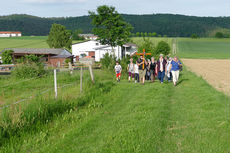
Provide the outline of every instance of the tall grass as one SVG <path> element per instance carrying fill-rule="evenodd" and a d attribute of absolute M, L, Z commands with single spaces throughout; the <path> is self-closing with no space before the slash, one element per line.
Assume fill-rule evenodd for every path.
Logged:
<path fill-rule="evenodd" d="M 103 104 L 94 101 L 95 97 L 99 96 L 110 91 L 114 84 L 111 81 L 107 82 L 98 80 L 98 76 L 96 74 L 96 83 L 92 84 L 90 80 L 89 74 L 85 74 L 84 77 L 84 83 L 83 81 L 84 89 L 83 94 L 79 95 L 79 85 L 76 85 L 58 90 L 62 93 L 57 100 L 53 98 L 54 96 L 50 92 L 47 96 L 42 95 L 38 96 L 26 103 L 16 105 L 12 105 L 8 108 L 4 109 L 0 112 L 1 113 L 0 126 L 0 146 L 6 146 L 6 148 L 10 146 L 11 142 L 15 142 L 19 139 L 25 135 L 29 133 L 35 133 L 41 131 L 44 125 L 48 123 L 57 117 L 63 114 L 73 110 L 79 109 L 87 104 L 91 107 L 99 107 Z M 78 75 L 74 77 L 69 76 L 66 72 L 65 74 L 59 74 L 70 79 L 59 81 L 65 83 L 69 82 L 70 83 L 79 79 Z M 77 88 L 77 90 L 74 89 Z"/>

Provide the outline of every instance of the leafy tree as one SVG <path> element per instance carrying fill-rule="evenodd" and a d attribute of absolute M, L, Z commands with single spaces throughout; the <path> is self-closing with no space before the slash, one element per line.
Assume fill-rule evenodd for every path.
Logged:
<path fill-rule="evenodd" d="M 148 33 L 146 31 L 144 34 L 145 37 L 148 37 Z"/>
<path fill-rule="evenodd" d="M 149 37 L 152 37 L 152 33 L 150 31 L 148 34 Z"/>
<path fill-rule="evenodd" d="M 65 47 L 66 48 L 71 49 L 72 42 L 71 33 L 67 30 L 66 30 L 65 26 L 58 24 L 53 24 L 50 30 L 50 32 L 48 37 L 47 42 L 50 48 L 61 48 Z"/>
<path fill-rule="evenodd" d="M 157 35 L 156 31 L 155 33 L 154 31 L 152 34 L 153 37 L 156 37 Z"/>
<path fill-rule="evenodd" d="M 132 27 L 129 23 L 125 22 L 121 15 L 115 10 L 115 7 L 103 5 L 104 6 L 99 6 L 97 9 L 97 14 L 94 12 L 90 12 L 89 10 L 90 18 L 92 19 L 92 23 L 95 27 L 93 29 L 94 34 L 98 35 L 99 36 L 99 40 L 101 44 L 108 44 L 112 46 L 112 51 L 114 47 L 118 45 L 121 46 L 130 40 L 129 38 Z"/>
<path fill-rule="evenodd" d="M 83 33 L 83 30 L 82 29 L 78 29 L 74 31 L 73 34 L 73 40 L 85 40 L 83 39 L 85 38 L 78 35 Z"/>
<path fill-rule="evenodd" d="M 196 34 L 192 34 L 190 37 L 193 39 L 197 39 L 198 37 L 198 35 Z"/>
<path fill-rule="evenodd" d="M 224 34 L 221 32 L 216 32 L 215 37 L 218 38 L 224 38 Z"/>
<path fill-rule="evenodd" d="M 136 37 L 140 37 L 140 32 L 136 32 Z"/>
<path fill-rule="evenodd" d="M 144 36 L 143 41 L 139 46 L 138 44 L 138 52 L 141 53 L 142 53 L 144 48 L 146 51 L 146 53 L 152 53 L 152 55 L 150 55 L 152 56 L 148 55 L 147 58 L 151 58 L 151 57 L 156 55 L 155 50 L 155 46 L 153 42 L 148 38 L 145 38 Z"/>
<path fill-rule="evenodd" d="M 170 52 L 170 47 L 168 43 L 164 41 L 160 41 L 157 45 L 156 47 L 155 54 L 157 55 L 161 54 L 168 55 Z"/>
<path fill-rule="evenodd" d="M 141 37 L 144 37 L 144 33 L 142 31 L 141 33 Z"/>
<path fill-rule="evenodd" d="M 11 50 L 6 50 L 2 52 L 2 58 L 3 64 L 12 64 L 13 63 L 13 59 L 12 54 L 13 56 L 13 51 Z"/>

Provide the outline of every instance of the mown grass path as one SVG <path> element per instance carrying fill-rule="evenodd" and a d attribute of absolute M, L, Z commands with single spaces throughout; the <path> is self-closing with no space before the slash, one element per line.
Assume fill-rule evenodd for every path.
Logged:
<path fill-rule="evenodd" d="M 230 152 L 230 98 L 215 90 L 202 79 L 197 77 L 190 72 L 184 70 L 179 84 L 176 88 L 170 83 L 160 84 L 157 80 L 154 84 L 148 83 L 142 85 L 130 83 L 123 81 L 119 83 L 107 94 L 97 97 L 86 107 L 82 109 L 68 113 L 58 118 L 46 127 L 38 134 L 28 136 L 20 146 L 20 152 L 90 152 L 116 152 L 120 153 L 125 152 L 144 152 L 142 153 L 159 152 L 170 153 L 187 152 L 191 153 L 208 152 Z M 44 137 L 43 133 L 47 133 Z"/>

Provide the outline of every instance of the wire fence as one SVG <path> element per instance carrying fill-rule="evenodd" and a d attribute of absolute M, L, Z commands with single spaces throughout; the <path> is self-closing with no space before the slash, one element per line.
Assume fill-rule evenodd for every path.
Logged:
<path fill-rule="evenodd" d="M 58 89 L 67 87 L 72 86 L 77 84 L 77 80 L 75 79 L 73 83 L 69 83 L 62 85 L 57 86 L 57 85 L 50 88 L 43 90 L 45 91 L 40 92 L 36 92 L 35 96 L 33 95 L 26 98 L 21 99 L 17 101 L 11 103 L 7 105 L 2 106 L 1 108 L 0 106 L 0 110 L 10 107 L 10 106 L 18 104 L 32 99 L 39 96 L 46 94 L 51 91 L 58 91 L 56 90 Z M 0 88 L 2 88 L 10 86 L 17 85 L 21 83 L 32 81 L 37 80 L 35 79 L 39 79 L 42 77 L 37 77 L 29 79 L 28 79 L 12 83 L 1 86 Z M 56 82 L 57 80 L 56 85 L 58 81 L 58 77 L 55 75 L 54 74 L 54 79 L 53 79 L 54 81 L 56 76 Z M 76 77 L 79 75 L 75 75 L 79 73 L 76 73 L 74 74 L 71 74 L 72 77 Z M 64 74 L 65 77 L 65 72 L 59 72 L 58 70 L 58 74 Z M 81 75 L 83 75 L 83 71 L 81 71 Z M 56 86 L 57 89 L 55 90 L 54 90 Z M 80 81 L 79 83 L 83 81 L 78 80 Z M 53 93 L 57 94 L 55 92 Z M 82 79 L 81 76 L 80 78 Z M 82 84 L 81 87 L 82 89 Z M 81 88 L 80 91 L 82 90 Z M 61 81 L 63 81 L 62 79 Z"/>

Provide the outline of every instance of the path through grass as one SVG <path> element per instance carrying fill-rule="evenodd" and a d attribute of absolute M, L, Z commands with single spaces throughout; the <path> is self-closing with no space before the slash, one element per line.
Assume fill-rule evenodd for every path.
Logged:
<path fill-rule="evenodd" d="M 123 81 L 112 88 L 112 90 L 106 94 L 95 97 L 86 107 L 72 111 L 61 116 L 46 125 L 41 132 L 26 136 L 22 138 L 21 143 L 16 144 L 12 143 L 4 146 L 11 151 L 15 149 L 21 152 L 88 152 L 144 152 L 164 152 L 168 153 L 177 152 L 202 153 L 211 152 L 230 152 L 230 131 L 230 98 L 215 90 L 202 79 L 197 77 L 190 72 L 184 70 L 180 79 L 180 83 L 177 87 L 173 87 L 171 83 L 160 84 L 158 81 L 153 84 L 148 83 L 144 86 Z"/>

